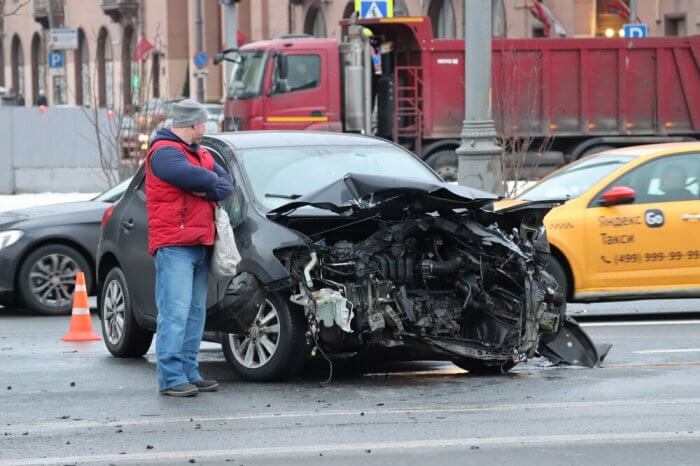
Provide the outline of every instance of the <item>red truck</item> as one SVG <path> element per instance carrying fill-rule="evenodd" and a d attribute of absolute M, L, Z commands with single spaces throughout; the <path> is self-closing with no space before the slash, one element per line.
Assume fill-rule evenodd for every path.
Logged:
<path fill-rule="evenodd" d="M 456 155 L 464 112 L 464 40 L 434 38 L 429 17 L 399 17 L 342 22 L 344 30 L 343 41 L 293 35 L 246 44 L 238 50 L 224 50 L 215 61 L 236 61 L 226 90 L 225 125 L 228 130 L 302 129 L 353 132 L 381 136 L 410 148 L 447 179 L 456 179 Z M 611 147 L 692 139 L 700 136 L 700 36 L 636 39 L 615 38 L 553 39 L 513 39 L 493 40 L 492 90 L 493 116 L 502 141 L 526 141 L 530 162 L 545 166 L 558 165 Z"/>

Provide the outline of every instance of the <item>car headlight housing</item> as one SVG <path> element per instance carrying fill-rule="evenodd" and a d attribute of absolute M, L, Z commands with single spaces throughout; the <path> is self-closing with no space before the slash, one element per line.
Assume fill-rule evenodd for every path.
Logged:
<path fill-rule="evenodd" d="M 0 231 L 0 249 L 10 246 L 18 241 L 24 234 L 24 232 L 17 230 L 9 230 L 5 231 Z"/>

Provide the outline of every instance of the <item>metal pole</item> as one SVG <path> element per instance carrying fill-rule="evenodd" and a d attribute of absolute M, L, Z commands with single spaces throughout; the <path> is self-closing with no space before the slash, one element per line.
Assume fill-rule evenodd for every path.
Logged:
<path fill-rule="evenodd" d="M 465 21 L 464 26 L 465 48 L 465 117 L 461 134 L 461 145 L 456 151 L 459 156 L 458 177 L 459 184 L 487 191 L 502 193 L 500 149 L 495 142 L 497 134 L 491 112 L 492 14 L 492 0 L 464 0 Z"/>
<path fill-rule="evenodd" d="M 236 12 L 236 4 L 233 2 L 223 5 L 224 11 L 225 49 L 234 48 L 238 48 L 237 37 L 238 26 Z M 225 66 L 224 87 L 228 86 L 231 83 L 234 63 L 225 60 Z"/>
<path fill-rule="evenodd" d="M 195 0 L 196 11 L 195 14 L 195 28 L 197 53 L 203 50 L 203 29 L 202 6 L 202 0 Z M 204 75 L 198 75 L 196 79 L 196 91 L 197 101 L 202 102 L 204 101 Z"/>
<path fill-rule="evenodd" d="M 631 10 L 630 21 L 632 23 L 636 23 L 637 21 L 637 0 L 630 0 L 630 12 Z"/>

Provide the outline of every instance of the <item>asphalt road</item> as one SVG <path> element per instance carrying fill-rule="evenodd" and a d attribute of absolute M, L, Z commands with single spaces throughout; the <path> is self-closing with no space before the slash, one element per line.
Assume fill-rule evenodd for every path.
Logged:
<path fill-rule="evenodd" d="M 550 368 L 545 361 L 531 361 L 502 376 L 474 377 L 448 363 L 372 364 L 360 370 L 337 363 L 333 381 L 323 388 L 318 385 L 327 375 L 327 365 L 320 362 L 311 365 L 301 380 L 289 383 L 255 384 L 240 382 L 232 375 L 216 345 L 205 344 L 201 364 L 203 375 L 220 380 L 223 390 L 190 399 L 167 398 L 157 395 L 153 354 L 138 360 L 113 359 L 101 343 L 65 344 L 58 339 L 68 328 L 68 317 L 28 317 L 12 310 L 0 309 L 0 465 L 55 464 L 202 464 L 368 465 L 485 464 L 670 464 L 698 464 L 700 456 L 700 320 L 586 322 L 585 328 L 597 341 L 614 345 L 602 369 Z"/>

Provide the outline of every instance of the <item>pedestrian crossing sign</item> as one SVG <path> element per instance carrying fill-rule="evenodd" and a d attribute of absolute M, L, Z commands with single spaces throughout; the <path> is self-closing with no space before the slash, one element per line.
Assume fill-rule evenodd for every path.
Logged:
<path fill-rule="evenodd" d="M 393 17 L 393 0 L 355 0 L 355 11 L 359 13 L 359 18 L 380 18 Z"/>

